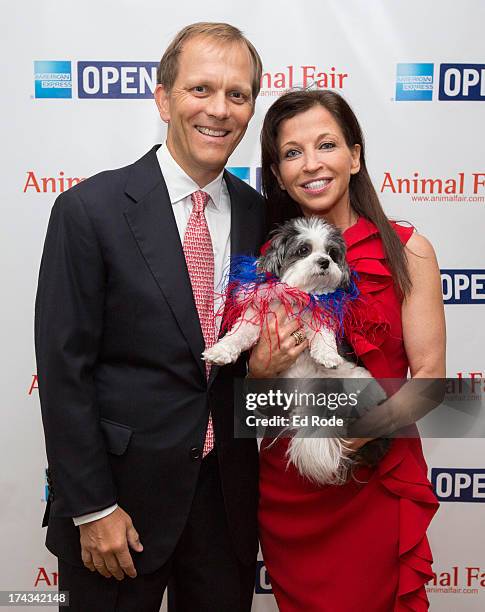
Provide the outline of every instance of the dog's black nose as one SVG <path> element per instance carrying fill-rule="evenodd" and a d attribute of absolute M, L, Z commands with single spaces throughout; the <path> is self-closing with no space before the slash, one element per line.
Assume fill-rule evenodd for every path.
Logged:
<path fill-rule="evenodd" d="M 321 258 L 318 260 L 318 264 L 319 266 L 322 270 L 326 270 L 329 266 L 329 260 L 326 258 Z"/>

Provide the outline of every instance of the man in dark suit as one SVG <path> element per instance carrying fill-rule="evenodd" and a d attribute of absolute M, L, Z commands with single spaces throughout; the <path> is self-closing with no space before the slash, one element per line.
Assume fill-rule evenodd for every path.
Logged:
<path fill-rule="evenodd" d="M 259 90 L 262 64 L 256 51 L 240 31 L 226 24 L 199 24 L 190 25 L 178 34 L 161 59 L 155 97 L 162 119 L 168 124 L 167 141 L 127 167 L 98 174 L 60 195 L 52 210 L 42 259 L 36 305 L 35 332 L 40 394 L 48 460 L 49 499 L 44 522 L 48 525 L 46 545 L 59 558 L 59 587 L 70 592 L 70 609 L 80 612 L 158 612 L 165 587 L 170 579 L 178 612 L 209 612 L 250 611 L 257 550 L 257 449 L 255 440 L 233 439 L 233 379 L 247 374 L 244 358 L 228 367 L 207 369 L 200 357 L 209 339 L 217 337 L 217 326 L 206 317 L 208 304 L 213 313 L 222 305 L 213 302 L 213 288 L 220 288 L 230 253 L 256 253 L 264 237 L 262 199 L 253 189 L 224 170 L 226 162 L 246 131 Z M 212 251 L 203 262 L 197 250 L 208 244 Z M 207 280 L 209 270 L 214 287 L 203 290 L 202 277 Z"/>

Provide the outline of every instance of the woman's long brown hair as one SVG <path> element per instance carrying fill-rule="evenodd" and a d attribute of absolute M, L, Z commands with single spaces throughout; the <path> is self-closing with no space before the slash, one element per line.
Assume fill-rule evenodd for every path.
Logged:
<path fill-rule="evenodd" d="M 385 214 L 366 168 L 364 138 L 356 116 L 347 102 L 336 92 L 328 90 L 293 90 L 283 95 L 272 104 L 265 117 L 261 134 L 262 164 L 262 190 L 267 202 L 267 220 L 269 229 L 273 229 L 276 224 L 301 215 L 301 211 L 285 190 L 281 190 L 271 168 L 273 164 L 278 165 L 280 160 L 277 144 L 278 131 L 282 122 L 310 109 L 316 105 L 320 105 L 330 112 L 342 130 L 347 145 L 350 149 L 356 144 L 360 145 L 360 169 L 358 173 L 351 175 L 349 185 L 350 203 L 352 208 L 356 213 L 372 222 L 377 228 L 383 243 L 387 261 L 395 284 L 403 296 L 407 295 L 411 288 L 411 284 L 404 247 Z"/>

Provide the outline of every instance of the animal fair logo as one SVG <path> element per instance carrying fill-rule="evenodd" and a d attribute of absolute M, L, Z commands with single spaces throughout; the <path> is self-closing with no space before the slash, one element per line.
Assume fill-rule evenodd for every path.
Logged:
<path fill-rule="evenodd" d="M 43 566 L 36 567 L 35 576 L 33 582 L 34 588 L 39 588 L 43 589 L 47 587 L 58 587 L 58 572 L 47 568 Z"/>
<path fill-rule="evenodd" d="M 23 193 L 47 193 L 52 194 L 61 193 L 82 181 L 86 177 L 73 177 L 67 176 L 63 170 L 59 171 L 56 176 L 42 176 L 33 170 L 28 170 L 26 173 L 22 189 Z"/>
<path fill-rule="evenodd" d="M 465 398 L 476 399 L 485 393 L 485 385 L 484 372 L 476 370 L 475 371 L 469 370 L 471 371 L 459 371 L 456 373 L 454 378 L 447 378 L 446 390 L 447 396 L 453 396 L 456 398 Z"/>
<path fill-rule="evenodd" d="M 25 194 L 59 194 L 86 179 L 86 177 L 73 176 L 69 176 L 62 170 L 55 175 L 44 175 L 34 170 L 28 170 L 25 174 L 22 186 L 22 192 Z M 239 167 L 228 167 L 227 170 L 237 177 L 253 187 L 259 192 L 261 192 L 261 167 Z"/>
<path fill-rule="evenodd" d="M 308 64 L 306 65 L 290 65 L 270 71 L 264 72 L 261 79 L 261 89 L 260 96 L 267 97 L 282 95 L 286 91 L 296 87 L 322 89 L 334 89 L 343 90 L 346 86 L 349 73 L 334 66 L 325 67 Z"/>
<path fill-rule="evenodd" d="M 433 578 L 427 583 L 426 590 L 429 594 L 479 595 L 484 592 L 485 584 L 485 569 L 477 564 L 460 566 L 458 565 L 446 568 L 441 568 L 433 574 Z M 456 607 L 452 609 L 458 610 L 460 608 Z"/>
<path fill-rule="evenodd" d="M 38 391 L 38 376 L 35 372 L 31 377 L 31 380 L 29 384 L 28 393 L 29 396 L 32 396 L 35 391 L 39 392 Z"/>
<path fill-rule="evenodd" d="M 428 205 L 452 203 L 485 203 L 485 172 L 473 172 L 469 173 L 459 172 L 454 175 L 444 176 L 427 176 L 418 170 L 407 176 L 393 171 L 386 171 L 380 184 L 379 192 L 387 196 L 406 196 L 412 204 L 421 204 Z"/>

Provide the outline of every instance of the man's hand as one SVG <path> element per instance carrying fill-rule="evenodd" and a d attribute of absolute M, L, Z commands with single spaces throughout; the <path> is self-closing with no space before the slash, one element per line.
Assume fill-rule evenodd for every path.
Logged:
<path fill-rule="evenodd" d="M 127 575 L 133 578 L 137 575 L 128 546 L 137 552 L 142 552 L 143 547 L 129 515 L 119 507 L 106 517 L 79 526 L 80 532 L 81 554 L 84 565 L 92 571 L 97 571 L 108 579 L 112 576 L 121 581 Z"/>
<path fill-rule="evenodd" d="M 256 378 L 274 378 L 281 372 L 289 368 L 303 351 L 308 348 L 309 344 L 307 339 L 297 346 L 295 339 L 291 334 L 302 327 L 297 320 L 288 321 L 285 308 L 280 304 L 273 313 L 268 314 L 266 323 L 263 328 L 263 332 L 258 342 L 252 351 L 249 362 L 249 376 Z"/>

